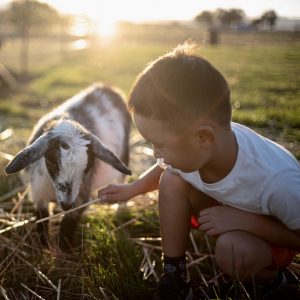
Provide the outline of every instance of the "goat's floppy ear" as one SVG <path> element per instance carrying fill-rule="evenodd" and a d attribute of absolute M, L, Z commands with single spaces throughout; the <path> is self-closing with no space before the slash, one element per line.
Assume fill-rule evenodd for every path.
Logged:
<path fill-rule="evenodd" d="M 5 170 L 6 174 L 9 174 L 17 172 L 23 169 L 34 162 L 42 157 L 45 153 L 47 151 L 50 139 L 50 133 L 48 132 L 41 136 L 32 144 L 28 146 L 17 154 L 10 163 L 6 166 Z"/>
<path fill-rule="evenodd" d="M 122 173 L 129 175 L 133 174 L 132 173 L 126 166 L 113 152 L 103 145 L 99 138 L 92 134 L 88 135 L 88 139 L 90 139 L 92 144 L 93 152 L 97 158 L 98 157 L 101 160 L 109 164 Z"/>

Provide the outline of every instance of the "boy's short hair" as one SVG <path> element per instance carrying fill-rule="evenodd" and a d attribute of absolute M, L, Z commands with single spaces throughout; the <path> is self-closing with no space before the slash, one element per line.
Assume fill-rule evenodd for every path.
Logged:
<path fill-rule="evenodd" d="M 149 64 L 144 71 L 140 73 L 135 82 L 131 91 L 129 99 L 129 108 L 133 111 L 143 116 L 166 122 L 176 129 L 184 127 L 200 118 L 205 118 L 212 119 L 223 126 L 229 126 L 231 119 L 230 91 L 227 82 L 221 73 L 206 60 L 199 56 L 192 53 L 191 51 L 193 47 L 190 43 L 186 43 L 177 47 L 172 51 L 160 57 Z"/>

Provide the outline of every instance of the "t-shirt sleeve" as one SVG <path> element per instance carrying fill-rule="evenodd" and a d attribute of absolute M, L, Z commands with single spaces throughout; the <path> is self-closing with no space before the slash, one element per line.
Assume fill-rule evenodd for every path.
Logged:
<path fill-rule="evenodd" d="M 172 167 L 171 165 L 167 165 L 167 169 L 174 173 L 178 175 L 181 175 L 181 171 Z"/>
<path fill-rule="evenodd" d="M 295 230 L 300 229 L 300 174 L 299 170 L 286 170 L 281 172 L 271 179 L 264 189 L 263 194 L 263 204 L 265 212 L 276 217 L 290 229 Z"/>

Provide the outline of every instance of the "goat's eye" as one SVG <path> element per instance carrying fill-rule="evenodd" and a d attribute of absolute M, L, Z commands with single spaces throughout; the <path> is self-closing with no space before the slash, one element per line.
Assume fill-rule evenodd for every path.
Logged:
<path fill-rule="evenodd" d="M 70 149 L 70 146 L 68 144 L 64 143 L 63 144 L 62 142 L 61 147 L 66 150 Z"/>

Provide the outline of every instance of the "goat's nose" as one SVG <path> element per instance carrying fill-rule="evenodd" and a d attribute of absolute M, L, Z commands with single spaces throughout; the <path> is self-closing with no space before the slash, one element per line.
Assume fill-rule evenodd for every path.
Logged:
<path fill-rule="evenodd" d="M 63 210 L 66 211 L 72 208 L 73 207 L 73 203 L 67 202 L 61 202 L 60 205 Z"/>

